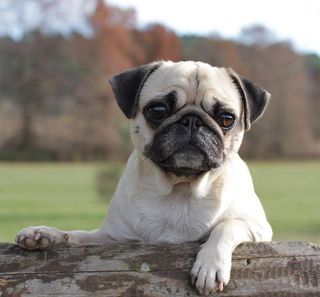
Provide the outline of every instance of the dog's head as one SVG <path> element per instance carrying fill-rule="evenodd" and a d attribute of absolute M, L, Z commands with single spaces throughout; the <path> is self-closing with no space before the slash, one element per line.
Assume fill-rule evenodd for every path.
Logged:
<path fill-rule="evenodd" d="M 241 144 L 244 131 L 250 129 L 252 123 L 256 121 L 263 113 L 270 96 L 265 90 L 238 75 L 231 68 L 217 68 L 201 62 L 166 62 L 160 61 L 129 70 L 114 76 L 111 80 L 112 88 L 118 103 L 123 112 L 131 121 L 131 133 L 133 144 L 138 151 L 165 171 L 180 175 L 196 175 L 220 167 L 230 154 L 237 152 Z"/>

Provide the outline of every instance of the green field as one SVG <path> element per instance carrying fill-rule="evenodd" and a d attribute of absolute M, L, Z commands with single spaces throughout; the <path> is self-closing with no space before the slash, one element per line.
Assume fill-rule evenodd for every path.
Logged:
<path fill-rule="evenodd" d="M 99 198 L 97 187 L 97 177 L 101 171 L 107 171 L 107 179 L 106 196 L 111 196 L 123 165 L 119 164 L 87 163 L 0 163 L 0 241 L 12 242 L 16 233 L 25 226 L 38 225 L 52 225 L 65 229 L 81 229 L 88 230 L 98 227 L 102 222 L 108 200 Z M 320 244 L 320 161 L 311 161 L 309 162 L 253 162 L 249 163 L 256 190 L 261 199 L 274 231 L 274 240 L 305 240 Z"/>

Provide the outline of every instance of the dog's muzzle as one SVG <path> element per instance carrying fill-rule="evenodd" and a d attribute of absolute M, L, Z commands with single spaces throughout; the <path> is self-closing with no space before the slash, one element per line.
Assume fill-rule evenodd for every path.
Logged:
<path fill-rule="evenodd" d="M 154 139 L 151 145 L 146 146 L 145 151 L 145 155 L 160 167 L 165 170 L 179 175 L 197 175 L 220 166 L 223 160 L 223 138 L 217 129 L 213 129 L 212 125 L 208 126 L 207 124 L 198 113 L 192 112 L 184 115 L 174 122 L 170 121 L 166 126 L 162 125 L 161 129 L 155 134 Z"/>

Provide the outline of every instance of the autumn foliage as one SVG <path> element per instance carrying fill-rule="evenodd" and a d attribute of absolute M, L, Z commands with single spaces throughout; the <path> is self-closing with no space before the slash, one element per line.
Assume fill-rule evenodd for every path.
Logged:
<path fill-rule="evenodd" d="M 168 60 L 194 60 L 203 61 L 215 66 L 227 66 L 264 87 L 272 94 L 272 101 L 263 119 L 254 126 L 247 136 L 241 151 L 248 157 L 263 158 L 320 157 L 320 58 L 316 55 L 305 55 L 296 53 L 289 43 L 273 40 L 266 29 L 258 26 L 247 29 L 239 40 L 226 40 L 212 36 L 179 36 L 168 28 L 160 24 L 152 24 L 142 29 L 137 26 L 135 11 L 111 6 L 100 0 L 87 18 L 87 24 L 90 28 L 90 34 L 83 34 L 75 32 L 68 34 L 49 33 L 37 28 L 24 33 L 23 39 L 13 40 L 7 37 L 0 37 L 0 159 L 14 159 L 69 160 L 126 158 L 131 149 L 127 121 L 118 109 L 107 81 L 112 75 L 130 67 L 161 59 Z M 60 0 L 49 0 L 53 3 Z"/>

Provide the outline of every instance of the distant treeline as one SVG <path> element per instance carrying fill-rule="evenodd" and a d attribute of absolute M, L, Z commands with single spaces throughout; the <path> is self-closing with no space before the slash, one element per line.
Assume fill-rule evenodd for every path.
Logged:
<path fill-rule="evenodd" d="M 131 149 L 128 123 L 117 107 L 107 81 L 112 75 L 130 67 L 161 59 L 168 60 L 196 60 L 206 62 L 216 66 L 227 66 L 262 86 L 272 94 L 272 101 L 264 117 L 248 132 L 241 151 L 246 157 L 259 158 L 311 158 L 320 157 L 320 57 L 314 54 L 301 54 L 294 51 L 289 43 L 274 39 L 268 30 L 260 26 L 253 26 L 244 30 L 238 40 L 226 40 L 216 36 L 177 36 L 174 32 L 160 24 L 154 24 L 140 30 L 136 24 L 134 11 L 110 6 L 99 0 L 93 12 L 88 16 L 87 21 L 91 33 L 87 35 L 72 32 L 66 36 L 52 32 L 45 32 L 39 28 L 26 32 L 22 39 L 14 40 L 8 37 L 0 37 L 0 159 L 13 160 L 82 160 L 126 158 Z"/>

